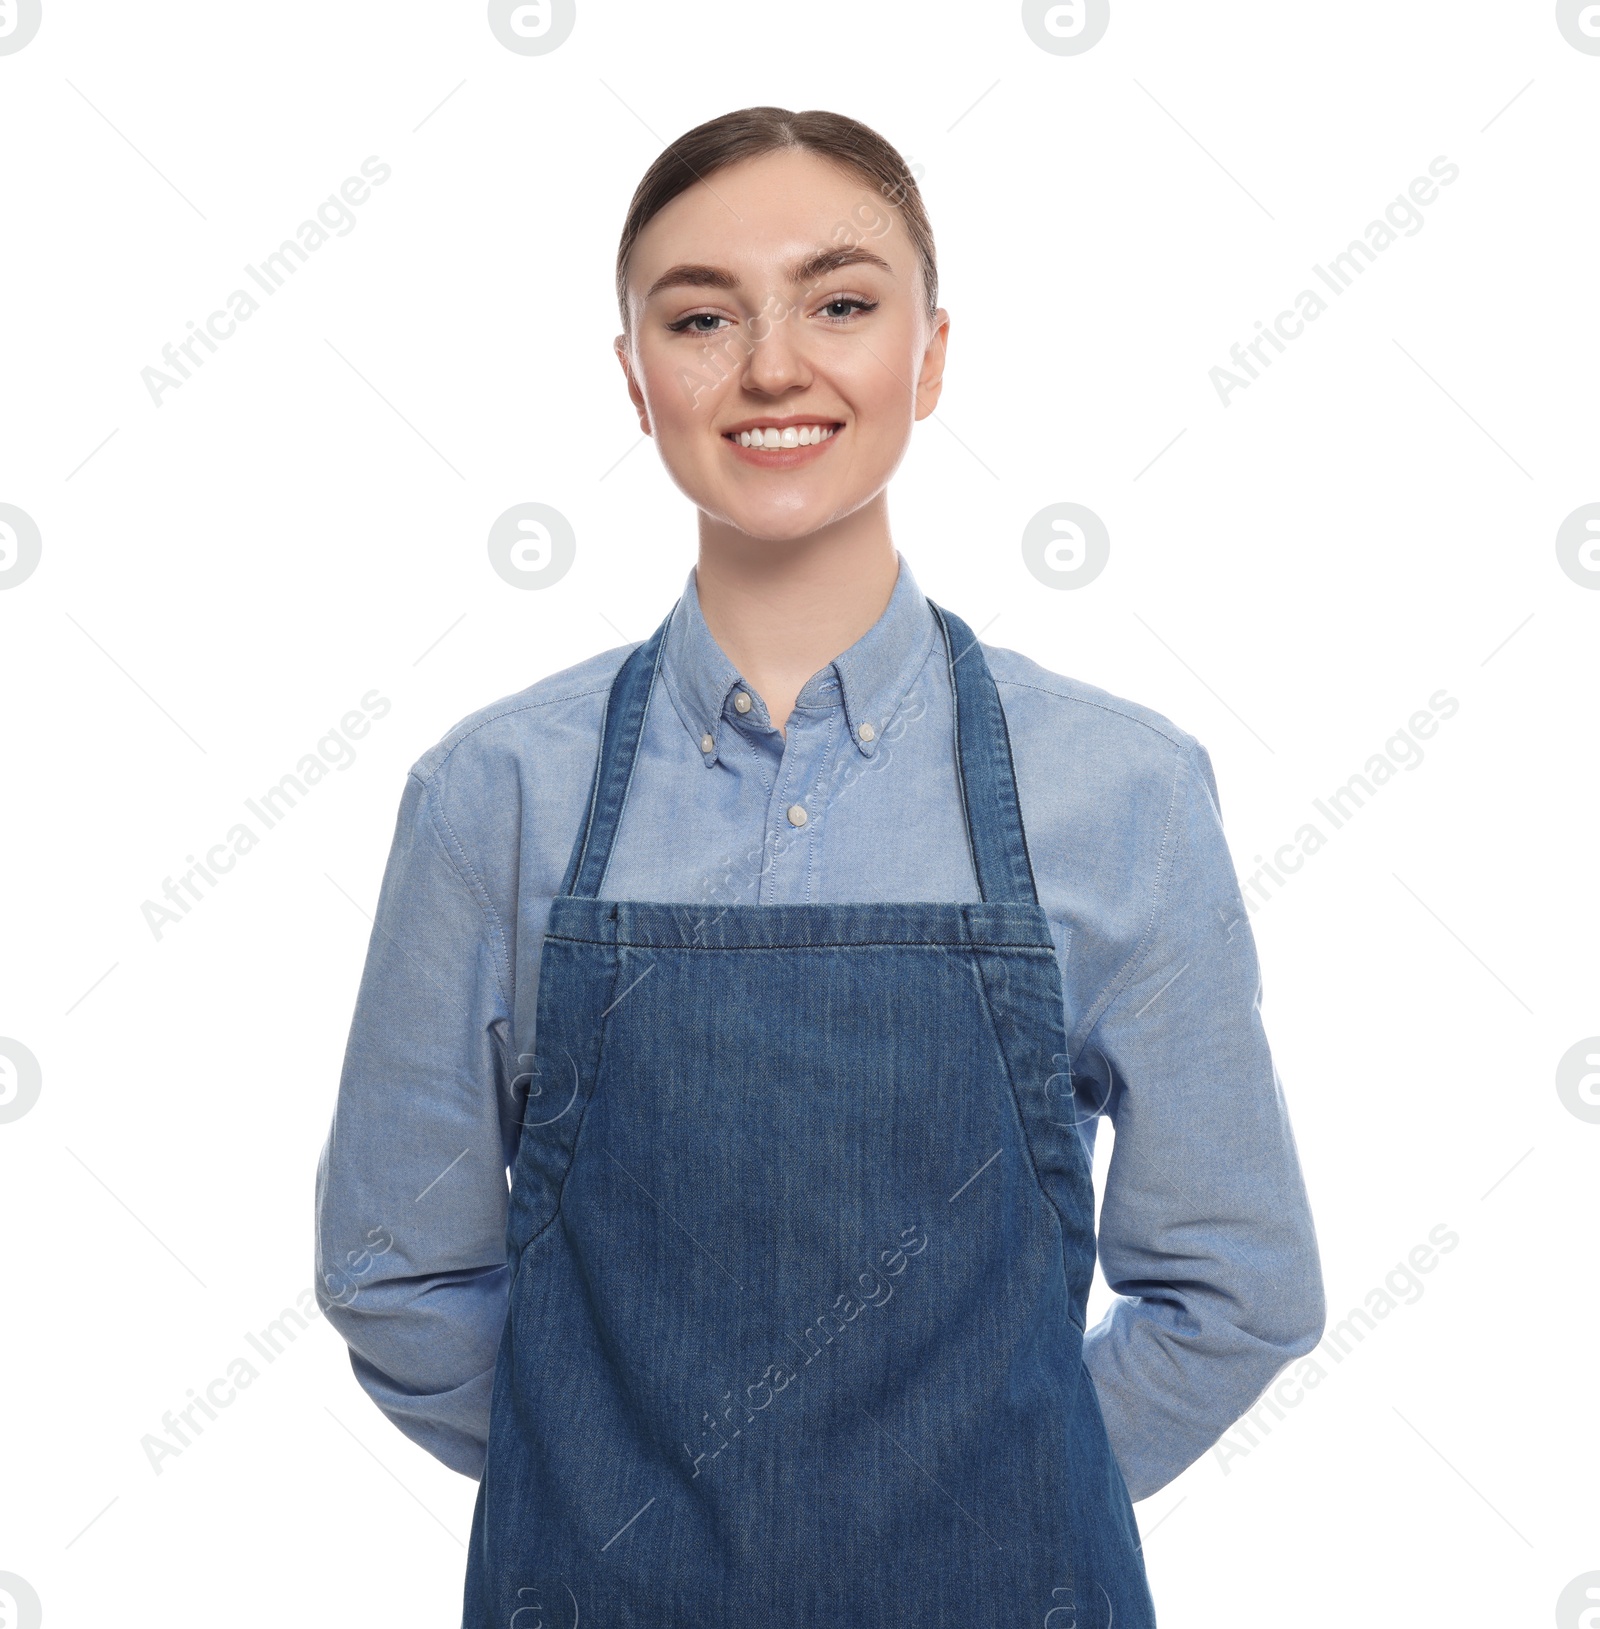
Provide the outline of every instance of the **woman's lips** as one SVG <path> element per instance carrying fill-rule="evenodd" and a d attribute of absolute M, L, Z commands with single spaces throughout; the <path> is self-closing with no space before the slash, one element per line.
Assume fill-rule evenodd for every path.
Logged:
<path fill-rule="evenodd" d="M 802 466 L 825 454 L 845 432 L 845 427 L 841 424 L 834 426 L 832 435 L 822 441 L 808 445 L 773 449 L 746 447 L 740 444 L 736 433 L 722 435 L 724 443 L 738 459 L 754 467 L 771 470 L 787 470 Z"/>

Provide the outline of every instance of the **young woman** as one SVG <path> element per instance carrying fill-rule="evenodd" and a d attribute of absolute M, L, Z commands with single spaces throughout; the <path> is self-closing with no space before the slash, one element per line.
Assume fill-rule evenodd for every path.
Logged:
<path fill-rule="evenodd" d="M 754 107 L 708 122 L 666 148 L 636 190 L 618 252 L 619 356 L 639 422 L 698 515 L 698 561 L 650 638 L 602 653 L 470 716 L 421 757 L 407 781 L 317 1190 L 319 1292 L 364 1388 L 403 1432 L 480 1484 L 465 1582 L 468 1629 L 646 1625 L 1136 1629 L 1155 1622 L 1131 1505 L 1176 1477 L 1321 1333 L 1325 1309 L 1312 1220 L 1260 1014 L 1258 965 L 1203 746 L 1164 716 L 978 640 L 963 619 L 925 597 L 891 538 L 886 491 L 914 428 L 940 401 L 948 327 L 919 189 L 891 145 L 845 116 Z M 1085 1330 L 1096 1243 L 1090 1157 L 1099 1114 L 1116 1127 L 1097 1244 L 1115 1307 Z"/>

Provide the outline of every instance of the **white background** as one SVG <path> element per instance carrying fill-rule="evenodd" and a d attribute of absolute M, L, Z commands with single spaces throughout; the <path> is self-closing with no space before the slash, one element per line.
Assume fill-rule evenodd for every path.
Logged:
<path fill-rule="evenodd" d="M 1105 39 L 1081 56 L 1052 56 L 1028 39 L 1015 7 L 582 4 L 570 39 L 545 57 L 503 48 L 477 5 L 46 4 L 38 37 L 0 62 L 0 496 L 38 523 L 43 561 L 0 601 L 4 721 L 0 1031 L 37 1055 L 43 1094 L 0 1133 L 0 1231 L 6 1240 L 0 1565 L 39 1592 L 47 1624 L 457 1623 L 474 1484 L 430 1459 L 375 1411 L 321 1317 L 159 1476 L 140 1445 L 312 1282 L 312 1185 L 406 768 L 466 712 L 657 625 L 694 558 L 694 515 L 640 435 L 614 357 L 613 259 L 628 196 L 661 145 L 701 120 L 753 102 L 851 113 L 921 164 L 951 327 L 946 392 L 891 485 L 893 532 L 925 591 L 1001 645 L 1164 712 L 1211 749 L 1237 868 L 1248 876 L 1443 687 L 1461 704 L 1431 742 L 1254 915 L 1267 1021 L 1313 1199 L 1333 1319 L 1360 1303 L 1441 1222 L 1460 1236 L 1423 1285 L 1225 1468 L 1213 1453 L 1136 1509 L 1163 1626 L 1551 1621 L 1562 1589 L 1600 1564 L 1594 1224 L 1600 1131 L 1558 1098 L 1557 1060 L 1600 1027 L 1594 947 L 1595 594 L 1561 572 L 1555 530 L 1600 493 L 1594 399 L 1598 57 L 1566 42 L 1549 3 L 1116 3 Z M 140 911 L 374 688 L 394 704 L 359 749 L 158 941 Z M 488 526 L 523 501 L 555 505 L 577 530 L 577 563 L 552 589 L 519 593 L 489 569 Z M 1075 592 L 1036 582 L 1019 549 L 1028 518 L 1062 500 L 1095 509 L 1112 536 L 1107 570 Z M 274 297 L 244 277 L 373 154 L 394 174 Z M 1341 298 L 1313 277 L 1442 154 L 1461 175 Z M 1225 407 L 1207 373 L 1308 287 L 1331 308 Z M 263 308 L 156 407 L 140 372 L 242 286 Z"/>

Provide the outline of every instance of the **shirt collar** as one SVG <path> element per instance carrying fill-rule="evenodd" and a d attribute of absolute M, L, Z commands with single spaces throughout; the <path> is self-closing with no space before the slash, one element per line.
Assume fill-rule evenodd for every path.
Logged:
<path fill-rule="evenodd" d="M 897 550 L 898 574 L 889 602 L 876 622 L 856 642 L 807 680 L 796 700 L 797 708 L 843 704 L 849 735 L 864 758 L 873 757 L 895 712 L 925 661 L 936 632 L 931 609 L 906 560 Z M 732 699 L 741 689 L 752 697 L 747 719 L 770 726 L 764 702 L 743 678 L 711 634 L 699 605 L 695 567 L 691 567 L 664 636 L 660 674 L 679 716 L 707 766 L 715 763 L 734 725 Z"/>

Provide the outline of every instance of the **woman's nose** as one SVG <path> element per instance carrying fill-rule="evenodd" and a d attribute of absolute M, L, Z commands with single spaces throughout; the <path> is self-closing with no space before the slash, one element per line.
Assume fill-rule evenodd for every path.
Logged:
<path fill-rule="evenodd" d="M 798 329 L 798 313 L 770 303 L 768 308 L 752 323 L 747 336 L 750 347 L 744 372 L 746 383 L 753 388 L 765 392 L 780 390 L 809 380 L 809 368 L 804 352 L 803 336 Z"/>

